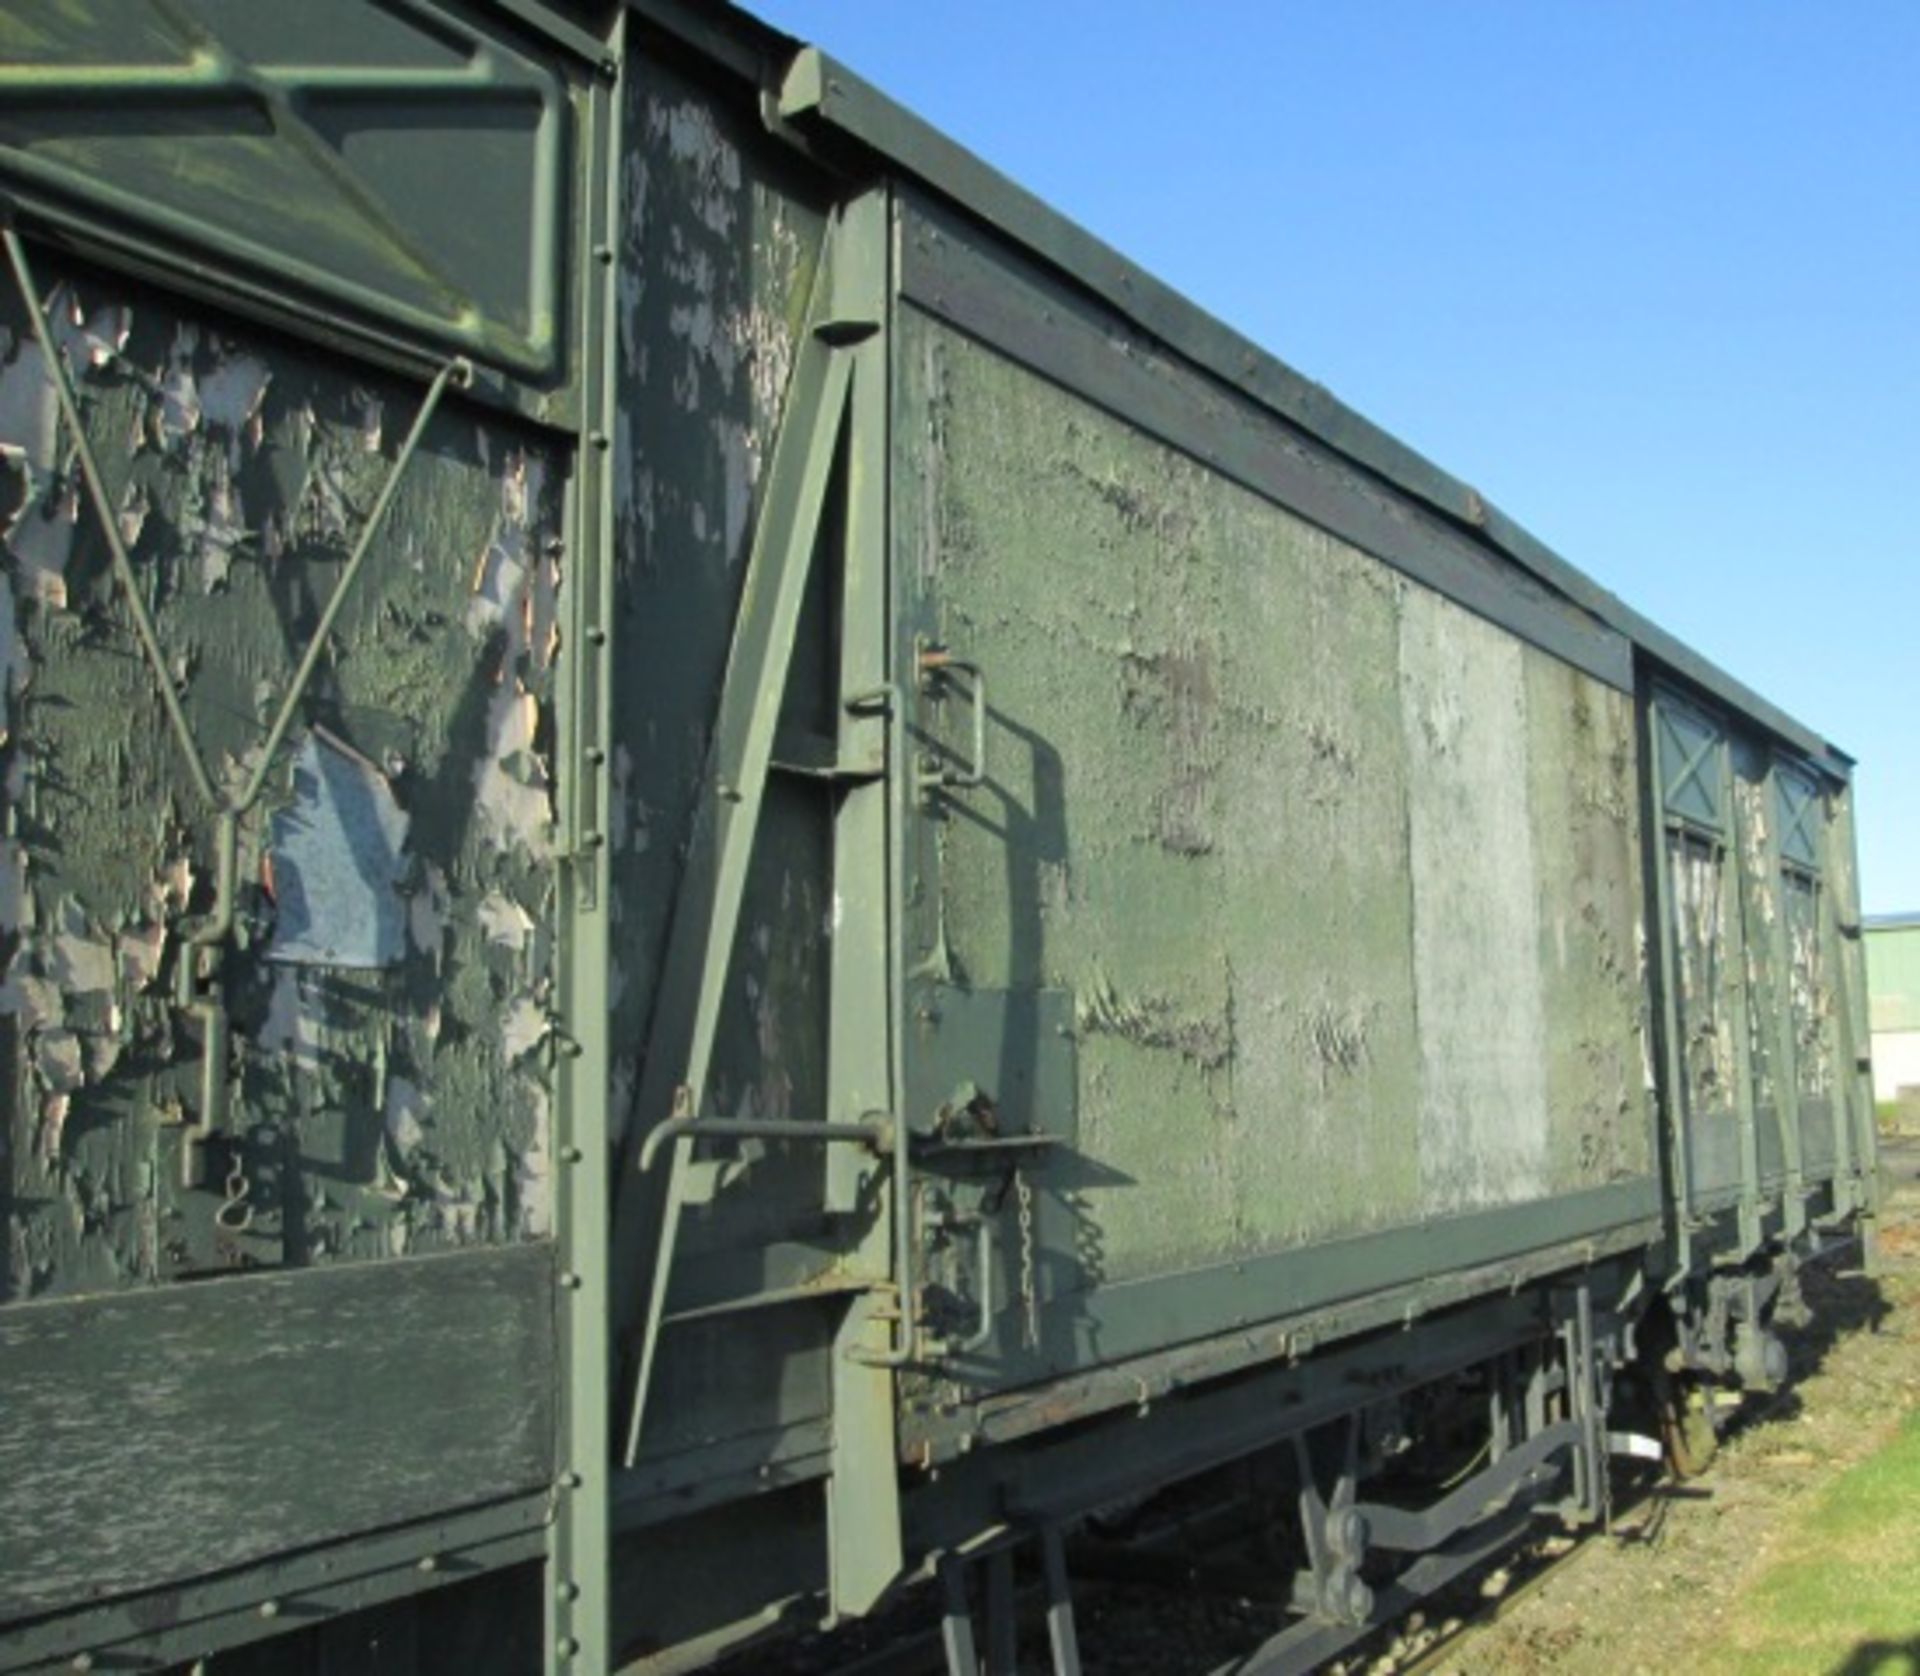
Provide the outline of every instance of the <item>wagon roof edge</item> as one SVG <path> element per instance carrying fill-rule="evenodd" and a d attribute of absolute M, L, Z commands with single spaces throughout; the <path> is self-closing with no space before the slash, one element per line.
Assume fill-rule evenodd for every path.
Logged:
<path fill-rule="evenodd" d="M 1456 477 L 1127 257 L 818 47 L 788 35 L 734 4 L 709 9 L 678 0 L 628 0 L 633 9 L 726 69 L 765 78 L 781 120 L 851 142 L 950 200 L 1188 361 L 1396 489 L 1432 508 L 1623 636 L 1647 657 L 1807 756 L 1832 776 L 1846 781 L 1856 759 L 1623 601 Z"/>

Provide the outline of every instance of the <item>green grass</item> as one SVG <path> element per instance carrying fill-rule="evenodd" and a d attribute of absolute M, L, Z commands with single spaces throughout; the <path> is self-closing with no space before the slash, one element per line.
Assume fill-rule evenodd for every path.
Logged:
<path fill-rule="evenodd" d="M 1731 1603 L 1724 1619 L 1729 1633 L 1712 1668 L 1744 1676 L 1920 1676 L 1920 1412 L 1909 1414 L 1891 1441 L 1829 1486 L 1786 1535 L 1768 1568 Z"/>

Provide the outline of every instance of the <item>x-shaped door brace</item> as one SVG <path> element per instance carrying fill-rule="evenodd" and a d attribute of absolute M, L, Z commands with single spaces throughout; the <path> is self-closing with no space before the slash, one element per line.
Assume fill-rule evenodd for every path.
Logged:
<path fill-rule="evenodd" d="M 1690 744 L 1671 711 L 1663 703 L 1660 713 L 1664 744 L 1670 741 L 1673 754 L 1681 758 L 1679 769 L 1664 779 L 1662 801 L 1666 810 L 1672 814 L 1691 787 L 1710 811 L 1709 820 L 1715 822 L 1719 820 L 1720 800 L 1716 787 L 1702 775 L 1710 761 L 1717 761 L 1716 752 L 1722 741 L 1718 732 L 1708 728 L 1697 746 Z M 1662 750 L 1663 766 L 1667 754 Z"/>
<path fill-rule="evenodd" d="M 1776 772 L 1782 826 L 1780 846 L 1782 855 L 1811 864 L 1819 857 L 1819 834 L 1816 818 L 1821 810 L 1818 788 L 1805 782 L 1797 775 L 1790 772 Z"/>

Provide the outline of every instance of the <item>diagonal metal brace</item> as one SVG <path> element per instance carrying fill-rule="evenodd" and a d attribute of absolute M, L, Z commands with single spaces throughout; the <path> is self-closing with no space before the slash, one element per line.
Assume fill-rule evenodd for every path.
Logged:
<path fill-rule="evenodd" d="M 612 1235 L 615 1342 L 627 1346 L 632 1376 L 623 1459 L 636 1460 L 666 1298 L 692 1144 L 689 1132 L 677 1133 L 663 1193 L 639 1166 L 640 1147 L 659 1124 L 702 1108 L 773 751 L 774 738 L 828 489 L 849 405 L 853 346 L 877 329 L 879 322 L 841 318 L 833 283 L 837 218 L 825 240 L 779 431 L 770 458 L 685 872 L 679 890 L 624 1157 L 617 1173 Z"/>

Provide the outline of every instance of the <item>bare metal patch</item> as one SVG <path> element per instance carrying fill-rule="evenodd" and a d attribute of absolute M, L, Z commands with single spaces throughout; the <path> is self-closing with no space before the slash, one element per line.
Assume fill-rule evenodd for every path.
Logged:
<path fill-rule="evenodd" d="M 409 819 L 397 804 L 384 774 L 367 760 L 317 730 L 309 735 L 293 761 L 293 801 L 274 815 L 271 825 L 272 880 L 276 900 L 275 929 L 267 958 L 280 963 L 375 968 L 390 965 L 403 954 L 406 939 L 405 906 L 399 893 Z"/>

